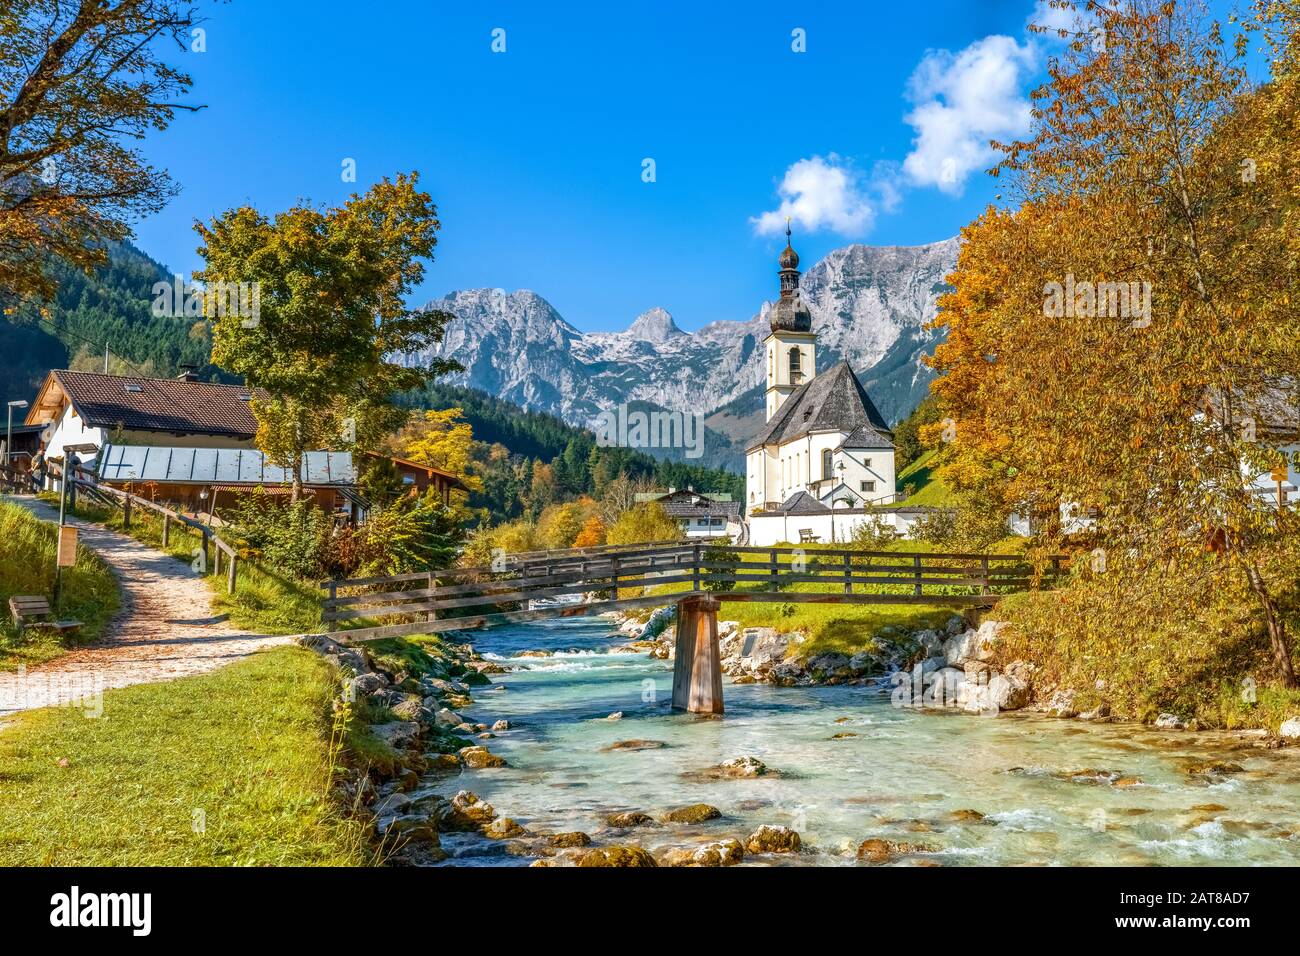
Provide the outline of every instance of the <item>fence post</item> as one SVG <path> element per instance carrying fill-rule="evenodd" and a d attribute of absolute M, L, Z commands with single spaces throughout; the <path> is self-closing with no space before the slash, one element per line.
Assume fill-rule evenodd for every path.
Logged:
<path fill-rule="evenodd" d="M 237 579 L 237 560 L 236 555 L 232 554 L 228 556 L 228 573 L 227 584 L 228 594 L 232 594 L 235 592 Z"/>
<path fill-rule="evenodd" d="M 914 575 L 916 580 L 914 587 L 914 595 L 919 596 L 923 595 L 922 574 L 922 562 L 920 554 L 914 556 L 913 560 L 915 569 Z"/>
<path fill-rule="evenodd" d="M 328 585 L 329 597 L 332 602 L 337 596 L 337 585 L 335 581 L 331 580 Z M 336 625 L 332 619 L 325 622 L 325 628 L 327 632 L 334 632 Z M 331 603 L 326 610 L 331 613 L 334 609 Z"/>
<path fill-rule="evenodd" d="M 778 574 L 778 551 L 774 548 L 770 551 L 771 565 L 771 585 L 773 593 L 779 591 Z"/>
<path fill-rule="evenodd" d="M 123 500 L 123 530 L 129 529 L 131 518 L 131 500 L 128 494 Z"/>
<path fill-rule="evenodd" d="M 170 541 L 171 519 L 170 514 L 163 514 L 162 539 L 162 544 L 164 548 L 169 547 Z"/>
<path fill-rule="evenodd" d="M 209 532 L 206 527 L 201 530 L 201 546 L 203 558 L 203 566 L 206 572 L 209 565 Z"/>
<path fill-rule="evenodd" d="M 698 543 L 693 546 L 693 590 L 697 592 L 701 591 L 701 570 L 702 554 L 701 547 Z"/>
<path fill-rule="evenodd" d="M 852 594 L 851 572 L 852 568 L 851 563 L 851 556 L 847 551 L 844 555 L 844 594 Z"/>
<path fill-rule="evenodd" d="M 431 591 L 435 589 L 436 585 L 436 578 L 431 571 L 427 576 L 427 588 Z M 432 609 L 427 612 L 426 621 L 432 622 L 437 620 L 437 611 Z M 427 597 L 431 603 L 434 599 L 434 597 L 432 594 Z"/>
<path fill-rule="evenodd" d="M 611 600 L 618 601 L 618 577 L 619 559 L 616 553 L 611 558 Z"/>
<path fill-rule="evenodd" d="M 213 557 L 214 566 L 213 569 L 213 573 L 218 576 L 221 572 L 223 550 L 218 546 L 214 546 Z"/>
<path fill-rule="evenodd" d="M 982 585 L 981 594 L 986 595 L 990 593 L 989 587 L 990 579 L 990 560 L 988 556 L 984 555 L 981 560 L 982 572 Z"/>

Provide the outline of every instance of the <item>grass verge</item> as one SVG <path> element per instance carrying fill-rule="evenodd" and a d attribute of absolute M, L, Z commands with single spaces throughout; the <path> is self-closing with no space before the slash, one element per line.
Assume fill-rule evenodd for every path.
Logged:
<path fill-rule="evenodd" d="M 210 674 L 105 692 L 101 718 L 88 717 L 83 709 L 51 708 L 20 714 L 0 735 L 0 865 L 362 865 L 374 862 L 362 824 L 345 816 L 330 797 L 334 768 L 330 708 L 337 686 L 330 665 L 307 649 L 288 647 L 265 651 Z"/>
<path fill-rule="evenodd" d="M 61 637 L 47 631 L 29 629 L 19 638 L 8 612 L 8 599 L 15 595 L 42 595 L 50 599 L 53 593 L 57 532 L 54 525 L 39 519 L 21 506 L 0 502 L 0 606 L 3 619 L 0 623 L 0 670 L 12 670 L 21 665 L 32 666 L 59 656 L 72 646 L 95 640 L 120 608 L 119 585 L 111 569 L 85 545 L 79 546 L 75 566 L 63 570 L 60 597 L 56 610 L 58 618 L 80 620 L 83 626 L 78 632 Z"/>

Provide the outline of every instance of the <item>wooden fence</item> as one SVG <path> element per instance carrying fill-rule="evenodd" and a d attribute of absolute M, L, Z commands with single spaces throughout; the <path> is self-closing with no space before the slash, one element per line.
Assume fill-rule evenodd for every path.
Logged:
<path fill-rule="evenodd" d="M 350 641 L 451 630 L 665 604 L 694 596 L 708 595 L 719 600 L 785 603 L 991 605 L 1004 595 L 1052 583 L 1060 575 L 1062 558 L 1051 558 L 1045 568 L 1035 568 L 1020 555 L 913 553 L 739 546 L 689 542 L 586 549 L 516 555 L 509 564 L 324 582 L 323 619 L 339 639 Z M 683 585 L 683 590 L 647 594 L 644 589 Z M 552 602 L 577 595 L 580 601 L 533 606 L 535 601 Z M 788 591 L 792 584 L 817 585 L 815 590 Z"/>

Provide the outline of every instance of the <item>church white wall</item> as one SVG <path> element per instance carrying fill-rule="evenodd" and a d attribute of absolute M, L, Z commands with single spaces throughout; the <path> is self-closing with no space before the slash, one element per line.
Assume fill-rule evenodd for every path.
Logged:
<path fill-rule="evenodd" d="M 912 529 L 921 512 L 883 512 L 872 514 L 842 512 L 810 515 L 793 515 L 771 514 L 750 517 L 750 544 L 759 547 L 800 543 L 801 530 L 810 530 L 822 544 L 849 542 L 857 528 L 869 522 L 890 528 L 902 536 L 909 537 Z"/>

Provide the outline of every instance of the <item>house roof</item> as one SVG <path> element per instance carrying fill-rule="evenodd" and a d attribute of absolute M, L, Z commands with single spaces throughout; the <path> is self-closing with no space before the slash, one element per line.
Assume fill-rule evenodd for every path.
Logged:
<path fill-rule="evenodd" d="M 402 458 L 384 455 L 373 451 L 365 451 L 365 455 L 373 459 L 386 459 L 401 467 L 425 472 L 429 478 L 440 477 L 450 486 L 464 490 L 468 490 L 459 477 L 452 473 L 436 467 Z"/>
<path fill-rule="evenodd" d="M 784 502 L 778 512 L 793 515 L 807 515 L 828 513 L 830 509 L 805 491 L 800 491 Z"/>
<path fill-rule="evenodd" d="M 841 431 L 849 434 L 842 447 L 893 449 L 892 433 L 854 373 L 848 361 L 844 360 L 800 386 L 778 410 L 765 431 L 749 446 L 749 450 L 767 445 L 780 445 L 813 432 Z"/>
<path fill-rule="evenodd" d="M 727 502 L 715 501 L 703 496 L 694 496 L 694 499 L 673 496 L 663 498 L 659 502 L 668 516 L 674 519 L 696 517 L 729 517 L 738 518 L 741 505 L 737 502 Z"/>
<path fill-rule="evenodd" d="M 1237 424 L 1242 425 L 1248 420 L 1252 421 L 1259 434 L 1278 440 L 1294 440 L 1300 436 L 1300 381 L 1293 378 L 1283 378 L 1254 390 L 1249 396 L 1241 389 L 1234 390 L 1233 399 L 1234 411 Z M 1222 421 L 1227 417 L 1222 392 L 1211 388 L 1206 394 L 1207 411 L 1217 420 Z"/>
<path fill-rule="evenodd" d="M 717 502 L 728 502 L 732 500 L 730 493 L 697 492 L 689 488 L 683 488 L 665 492 L 660 491 L 635 493 L 634 499 L 636 503 L 655 501 L 665 503 L 670 500 L 690 500 L 696 497 L 705 498 Z"/>
<path fill-rule="evenodd" d="M 27 416 L 27 424 L 45 424 L 57 417 L 66 398 L 87 426 L 113 429 L 221 436 L 243 439 L 253 439 L 258 425 L 249 404 L 250 396 L 265 397 L 265 393 L 250 391 L 247 387 L 182 380 L 119 376 L 67 370 L 53 370 L 47 376 Z"/>
<path fill-rule="evenodd" d="M 165 484 L 219 484 L 225 486 L 288 485 L 292 482 L 292 471 L 269 463 L 262 452 L 252 449 L 216 449 L 161 446 L 132 446 L 107 444 L 98 462 L 98 476 L 101 481 L 118 483 L 137 482 Z M 300 476 L 304 484 L 310 486 L 351 485 L 356 482 L 351 452 L 310 451 L 304 454 Z"/>

